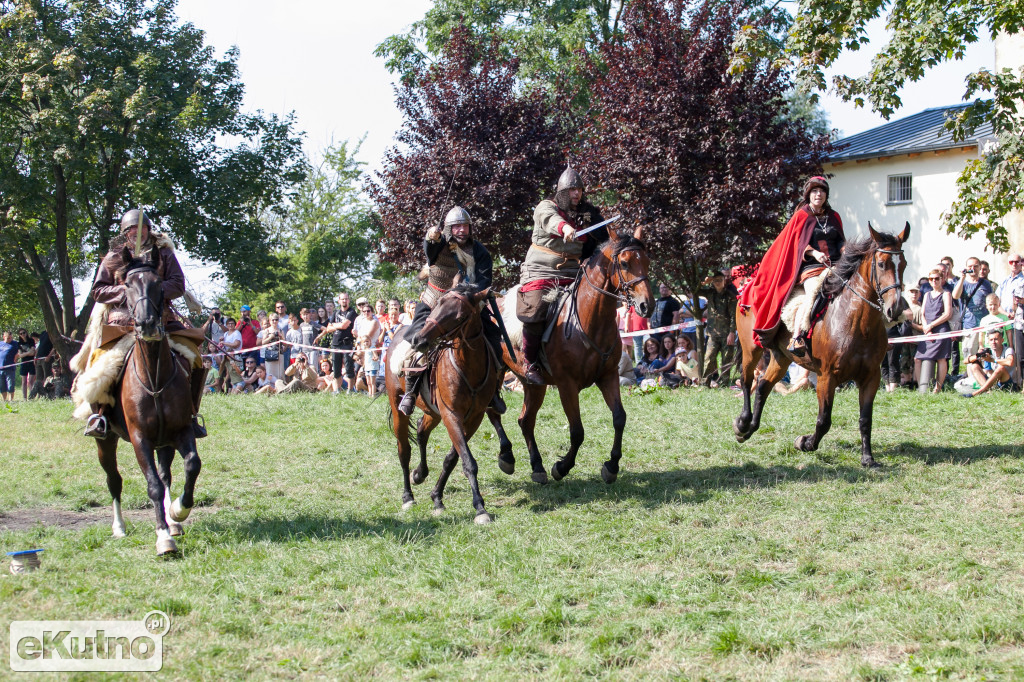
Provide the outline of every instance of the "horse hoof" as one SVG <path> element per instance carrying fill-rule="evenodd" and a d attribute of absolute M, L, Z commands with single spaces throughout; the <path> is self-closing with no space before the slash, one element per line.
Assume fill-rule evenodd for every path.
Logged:
<path fill-rule="evenodd" d="M 542 471 L 537 471 L 532 473 L 531 479 L 534 483 L 543 484 L 548 484 L 548 477 L 546 472 Z"/>
<path fill-rule="evenodd" d="M 173 522 L 169 522 L 168 527 L 170 535 L 175 537 L 183 535 L 183 526 L 179 523 Z"/>
<path fill-rule="evenodd" d="M 415 507 L 415 500 L 409 500 L 405 502 L 404 502 L 402 506 L 402 511 L 406 511 L 410 510 L 414 505 Z"/>
<path fill-rule="evenodd" d="M 559 468 L 559 463 L 557 462 L 551 467 L 551 476 L 556 482 L 562 480 L 564 477 Z"/>
<path fill-rule="evenodd" d="M 114 538 L 122 538 L 126 537 L 126 530 L 124 525 L 120 525 L 114 524 L 112 527 L 112 534 Z"/>
<path fill-rule="evenodd" d="M 181 522 L 186 520 L 190 514 L 191 508 L 182 507 L 180 496 L 172 501 L 169 512 L 172 520 L 177 522 Z"/>
<path fill-rule="evenodd" d="M 736 441 L 739 443 L 743 443 L 747 441 L 749 437 L 740 435 L 736 435 Z"/>
<path fill-rule="evenodd" d="M 410 479 L 413 485 L 418 485 L 422 483 L 426 478 L 426 473 L 420 473 L 419 470 L 415 470 L 410 474 Z"/>
<path fill-rule="evenodd" d="M 486 525 L 492 523 L 493 519 L 487 512 L 480 512 L 474 519 L 474 523 L 478 525 Z"/>
<path fill-rule="evenodd" d="M 446 510 L 445 506 L 442 504 L 434 507 L 431 511 L 432 516 L 438 517 L 442 515 Z"/>
<path fill-rule="evenodd" d="M 513 475 L 515 468 L 515 459 L 506 459 L 500 456 L 499 457 L 498 462 L 499 468 L 502 472 L 508 475 Z"/>
<path fill-rule="evenodd" d="M 178 552 L 178 548 L 175 541 L 170 536 L 165 538 L 159 538 L 156 544 L 157 554 L 161 556 L 170 554 L 174 554 Z"/>
<path fill-rule="evenodd" d="M 795 440 L 794 445 L 796 449 L 801 451 L 808 452 L 812 451 L 816 448 L 811 447 L 809 442 L 811 437 L 807 436 L 800 436 Z"/>
<path fill-rule="evenodd" d="M 603 465 L 601 471 L 601 475 L 605 483 L 608 484 L 614 483 L 617 479 L 617 474 L 612 472 L 608 469 L 607 465 Z"/>
<path fill-rule="evenodd" d="M 866 461 L 862 460 L 861 465 L 866 468 L 873 469 L 881 469 L 882 465 L 877 462 L 873 459 Z"/>

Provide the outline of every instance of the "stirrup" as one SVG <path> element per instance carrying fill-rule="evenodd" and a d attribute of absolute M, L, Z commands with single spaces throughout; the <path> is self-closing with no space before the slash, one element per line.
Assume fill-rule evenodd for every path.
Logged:
<path fill-rule="evenodd" d="M 205 425 L 205 419 L 199 414 L 195 414 L 192 419 L 192 426 L 195 439 L 205 438 L 208 434 Z"/>
<path fill-rule="evenodd" d="M 805 340 L 801 337 L 794 336 L 791 340 L 789 346 L 786 351 L 795 357 L 802 358 L 807 354 L 807 349 Z"/>
<path fill-rule="evenodd" d="M 104 439 L 108 436 L 109 428 L 107 418 L 101 414 L 93 414 L 88 417 L 85 429 L 83 435 L 93 437 L 99 439 Z"/>
<path fill-rule="evenodd" d="M 503 399 L 500 394 L 500 386 L 493 396 L 489 404 L 489 405 L 497 414 L 501 415 L 505 413 L 507 409 L 507 407 Z"/>
<path fill-rule="evenodd" d="M 544 385 L 544 382 L 539 372 L 539 367 L 534 363 L 527 363 L 523 369 L 523 379 L 528 383 L 534 385 Z"/>
<path fill-rule="evenodd" d="M 407 416 L 411 416 L 415 410 L 416 396 L 416 391 L 411 391 L 404 394 L 403 395 L 399 404 L 398 409 L 401 413 Z"/>

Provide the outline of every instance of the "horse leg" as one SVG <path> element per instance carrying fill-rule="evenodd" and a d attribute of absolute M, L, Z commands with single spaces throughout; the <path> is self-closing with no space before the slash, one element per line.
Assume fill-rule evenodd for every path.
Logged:
<path fill-rule="evenodd" d="M 814 434 L 798 437 L 794 444 L 798 450 L 807 451 L 815 451 L 826 433 L 831 429 L 831 415 L 836 387 L 836 383 L 828 372 L 824 372 L 819 378 L 817 389 L 819 408 Z M 874 385 L 877 391 L 877 380 Z"/>
<path fill-rule="evenodd" d="M 734 422 L 734 431 L 737 441 L 741 443 L 745 442 L 754 432 L 751 426 L 753 416 L 751 408 L 751 392 L 756 368 L 760 362 L 765 350 L 752 342 L 742 344 L 741 384 L 743 399 L 743 406 L 740 414 Z"/>
<path fill-rule="evenodd" d="M 181 522 L 187 519 L 194 504 L 194 492 L 195 484 L 201 469 L 201 461 L 198 454 L 195 436 L 190 430 L 185 430 L 180 438 L 177 447 L 182 456 L 184 463 L 185 479 L 182 494 L 170 504 L 170 516 L 173 521 Z"/>
<path fill-rule="evenodd" d="M 873 458 L 871 447 L 871 436 L 873 412 L 873 402 L 879 386 L 881 378 L 880 371 L 876 370 L 871 376 L 859 383 L 859 391 L 860 415 L 859 423 L 862 445 L 861 466 L 875 468 L 881 467 Z"/>
<path fill-rule="evenodd" d="M 570 444 L 569 449 L 565 455 L 553 464 L 551 471 L 551 477 L 556 481 L 560 481 L 575 465 L 575 461 L 578 450 L 584 439 L 585 434 L 579 410 L 579 391 L 577 387 L 570 384 L 559 385 L 559 397 L 565 414 L 569 423 L 570 437 Z"/>
<path fill-rule="evenodd" d="M 391 401 L 393 425 L 397 442 L 398 456 L 402 472 L 403 493 L 402 498 L 402 510 L 408 510 L 416 503 L 410 485 L 410 469 L 411 450 L 409 440 L 409 418 L 397 408 L 398 402 L 393 396 Z"/>
<path fill-rule="evenodd" d="M 487 416 L 499 439 L 499 451 L 498 464 L 501 471 L 509 475 L 513 475 L 515 468 L 515 458 L 512 449 L 512 444 L 503 428 L 501 417 L 498 413 L 491 408 L 487 408 Z"/>
<path fill-rule="evenodd" d="M 427 461 L 427 446 L 430 434 L 441 420 L 425 412 L 420 419 L 417 426 L 417 440 L 420 456 L 420 462 L 417 468 L 411 472 L 412 477 L 411 482 L 415 485 L 421 484 L 426 478 L 429 472 Z"/>
<path fill-rule="evenodd" d="M 548 479 L 536 441 L 534 431 L 536 423 L 536 416 L 544 400 L 546 392 L 546 386 L 537 386 L 523 382 L 524 402 L 518 422 L 528 449 L 532 471 L 531 478 L 535 483 L 546 484 Z"/>
<path fill-rule="evenodd" d="M 431 498 L 434 503 L 434 508 L 432 512 L 435 516 L 440 515 L 445 509 L 443 502 L 443 494 L 449 477 L 452 472 L 459 457 L 458 453 L 453 446 L 443 461 L 442 470 L 434 489 L 431 493 Z"/>
<path fill-rule="evenodd" d="M 758 382 L 754 402 L 752 420 L 749 426 L 748 437 L 758 430 L 765 403 L 772 392 L 774 387 L 785 375 L 791 361 L 787 356 L 772 352 L 769 364 L 764 374 Z"/>
<path fill-rule="evenodd" d="M 112 528 L 113 537 L 118 538 L 126 537 L 126 529 L 121 510 L 121 500 L 123 480 L 117 468 L 116 451 L 119 438 L 111 433 L 107 438 L 97 440 L 99 462 L 106 474 L 107 486 L 112 498 L 113 513 L 114 517 Z"/>
<path fill-rule="evenodd" d="M 157 538 L 156 547 L 158 555 L 164 555 L 177 552 L 177 546 L 170 534 L 167 522 L 164 500 L 165 494 L 165 487 L 157 468 L 154 456 L 154 449 L 152 443 L 137 434 L 133 434 L 132 443 L 135 449 L 137 460 L 147 482 L 147 493 L 154 505 L 156 518 L 156 530 Z"/>
<path fill-rule="evenodd" d="M 172 478 L 171 473 L 171 467 L 175 452 L 173 446 L 165 446 L 157 449 L 157 462 L 158 474 L 163 485 L 163 498 L 165 517 L 166 522 L 171 536 L 179 536 L 183 534 L 183 529 L 180 523 L 173 519 L 171 513 L 172 502 L 171 493 Z"/>
<path fill-rule="evenodd" d="M 482 413 L 476 415 L 467 423 L 463 423 L 460 417 L 449 413 L 444 421 L 453 445 L 461 460 L 464 474 L 469 482 L 472 494 L 472 503 L 476 513 L 474 520 L 476 524 L 489 524 L 493 520 L 487 512 L 479 488 L 477 476 L 478 470 L 478 465 L 469 448 L 468 441 L 476 431 L 482 418 Z"/>
<path fill-rule="evenodd" d="M 627 418 L 621 399 L 620 387 L 617 374 L 611 374 L 603 378 L 599 386 L 606 403 L 612 413 L 615 432 L 613 444 L 609 459 L 602 467 L 601 474 L 604 481 L 609 484 L 616 481 L 619 470 L 619 462 L 621 458 L 621 446 L 623 433 Z"/>

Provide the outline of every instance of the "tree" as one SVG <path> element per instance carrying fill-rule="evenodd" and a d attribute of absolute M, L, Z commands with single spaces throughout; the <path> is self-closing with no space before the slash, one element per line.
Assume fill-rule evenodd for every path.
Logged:
<path fill-rule="evenodd" d="M 793 66 L 798 84 L 804 87 L 823 91 L 828 85 L 823 74 L 845 50 L 858 51 L 869 44 L 868 23 L 885 15 L 889 40 L 873 58 L 869 72 L 860 76 L 834 75 L 830 86 L 844 99 L 888 117 L 903 105 L 898 92 L 908 81 L 917 82 L 931 68 L 945 61 L 962 59 L 967 46 L 978 41 L 980 34 L 1019 33 L 1024 25 L 1024 13 L 1018 3 L 1002 0 L 986 3 L 975 0 L 956 0 L 944 3 L 912 2 L 908 3 L 883 0 L 862 3 L 849 0 L 809 0 L 801 5 L 787 40 L 778 41 L 752 22 L 737 33 L 734 70 L 743 70 L 749 59 L 767 57 Z M 957 141 L 967 138 L 984 122 L 991 122 L 996 140 L 981 159 L 969 161 L 958 180 L 959 194 L 950 212 L 942 217 L 949 232 L 967 237 L 983 230 L 991 247 L 1003 252 L 1009 249 L 1008 235 L 1000 220 L 1010 211 L 1024 209 L 1024 194 L 1020 190 L 1024 177 L 1024 125 L 1018 111 L 1024 92 L 1022 74 L 1006 68 L 997 73 L 982 69 L 966 77 L 963 101 L 975 100 L 946 123 Z"/>
<path fill-rule="evenodd" d="M 396 146 L 387 152 L 383 168 L 366 187 L 382 219 L 384 236 L 380 248 L 380 259 L 407 271 L 422 266 L 422 238 L 428 226 L 438 224 L 452 205 L 463 205 L 473 217 L 474 236 L 486 244 L 493 255 L 503 260 L 505 268 L 496 273 L 497 284 L 507 282 L 525 253 L 528 237 L 523 233 L 546 186 L 552 186 L 565 163 L 566 137 L 562 134 L 546 96 L 539 92 L 516 90 L 517 59 L 503 60 L 501 42 L 478 43 L 465 28 L 456 29 L 437 64 L 416 67 L 415 78 L 397 89 L 397 103 L 405 118 Z"/>
<path fill-rule="evenodd" d="M 802 122 L 784 117 L 790 83 L 785 73 L 763 59 L 734 78 L 728 75 L 731 38 L 746 17 L 742 4 L 707 0 L 694 6 L 682 0 L 634 0 L 623 15 L 623 41 L 602 47 L 603 68 L 592 70 L 595 115 L 584 131 L 586 167 L 602 188 L 612 193 L 615 209 L 630 222 L 643 223 L 654 273 L 689 296 L 693 310 L 698 310 L 697 291 L 710 270 L 729 264 L 754 263 L 778 231 L 801 180 L 819 169 L 829 145 L 827 137 L 811 135 Z M 702 356 L 703 330 L 698 327 L 698 351 Z"/>
<path fill-rule="evenodd" d="M 243 86 L 238 78 L 235 49 L 219 61 L 204 43 L 204 34 L 190 24 L 178 25 L 172 0 L 0 0 L 0 187 L 0 247 L 16 255 L 18 264 L 32 277 L 48 331 L 65 360 L 71 350 L 63 338 L 83 331 L 93 304 L 90 297 L 76 316 L 73 282 L 76 275 L 90 272 L 116 233 L 119 214 L 131 206 L 143 205 L 191 254 L 220 263 L 228 276 L 261 276 L 269 238 L 258 217 L 282 201 L 286 187 L 302 178 L 302 166 L 295 162 L 301 142 L 292 132 L 292 120 L 240 113 Z"/>

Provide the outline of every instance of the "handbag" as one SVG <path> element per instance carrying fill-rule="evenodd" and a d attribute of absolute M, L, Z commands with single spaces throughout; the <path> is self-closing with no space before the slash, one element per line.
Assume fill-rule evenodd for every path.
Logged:
<path fill-rule="evenodd" d="M 280 355 L 280 345 L 274 345 L 272 346 L 268 346 L 264 348 L 264 359 L 268 361 L 275 361 L 279 359 Z"/>

